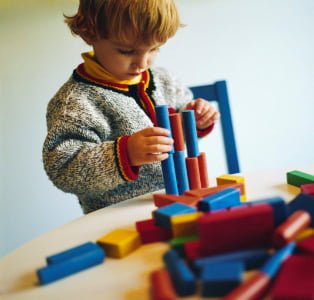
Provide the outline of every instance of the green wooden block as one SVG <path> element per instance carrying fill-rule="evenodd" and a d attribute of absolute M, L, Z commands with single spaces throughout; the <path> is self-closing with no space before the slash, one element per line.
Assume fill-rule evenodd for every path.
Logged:
<path fill-rule="evenodd" d="M 199 237 L 195 235 L 191 236 L 187 236 L 179 237 L 171 239 L 169 243 L 172 249 L 176 250 L 178 254 L 182 257 L 186 256 L 185 255 L 184 248 L 184 243 L 190 241 L 196 240 L 200 238 Z"/>
<path fill-rule="evenodd" d="M 307 184 L 314 183 L 314 175 L 309 174 L 299 171 L 295 170 L 287 173 L 287 183 L 291 185 L 293 185 L 299 187 L 304 184 Z"/>

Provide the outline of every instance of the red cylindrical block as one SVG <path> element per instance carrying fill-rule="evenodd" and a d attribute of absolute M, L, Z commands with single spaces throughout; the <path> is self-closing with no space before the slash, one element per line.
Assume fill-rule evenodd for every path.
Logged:
<path fill-rule="evenodd" d="M 190 189 L 197 189 L 201 188 L 200 172 L 199 171 L 198 157 L 187 157 L 186 159 L 186 163 L 189 181 Z"/>
<path fill-rule="evenodd" d="M 285 245 L 296 238 L 297 236 L 301 231 L 309 226 L 311 222 L 311 215 L 307 212 L 302 210 L 298 210 L 293 213 L 287 220 L 277 227 L 273 235 L 273 242 L 275 246 L 280 247 L 284 246 Z"/>
<path fill-rule="evenodd" d="M 150 277 L 151 285 L 151 299 L 154 300 L 165 300 L 163 299 L 171 300 L 175 300 L 176 298 L 176 294 L 169 275 L 167 270 L 163 268 L 162 269 L 152 272 Z"/>
<path fill-rule="evenodd" d="M 184 134 L 183 131 L 181 114 L 179 113 L 174 113 L 169 115 L 172 133 L 172 136 L 174 140 L 174 149 L 177 151 L 183 151 L 185 148 Z"/>
<path fill-rule="evenodd" d="M 198 157 L 199 169 L 200 174 L 201 186 L 202 188 L 206 188 L 209 187 L 209 181 L 207 167 L 206 153 L 202 151 Z"/>

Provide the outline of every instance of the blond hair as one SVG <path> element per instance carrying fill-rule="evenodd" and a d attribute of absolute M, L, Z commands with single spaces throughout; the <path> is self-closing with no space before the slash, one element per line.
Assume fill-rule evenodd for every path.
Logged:
<path fill-rule="evenodd" d="M 65 21 L 68 25 L 72 33 L 80 36 L 84 39 L 94 40 L 98 38 L 112 39 L 120 41 L 129 41 L 130 39 L 149 43 L 157 42 L 164 43 L 177 32 L 178 28 L 181 27 L 179 13 L 173 0 L 80 0 L 78 11 L 74 16 L 65 16 Z"/>

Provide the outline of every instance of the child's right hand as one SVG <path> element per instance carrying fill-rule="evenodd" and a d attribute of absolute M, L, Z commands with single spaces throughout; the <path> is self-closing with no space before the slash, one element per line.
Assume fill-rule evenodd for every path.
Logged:
<path fill-rule="evenodd" d="M 130 136 L 127 142 L 127 148 L 130 162 L 131 166 L 138 166 L 164 160 L 168 158 L 168 152 L 170 152 L 172 148 L 173 142 L 172 138 L 168 137 L 170 133 L 169 130 L 159 127 L 150 127 L 137 132 Z"/>

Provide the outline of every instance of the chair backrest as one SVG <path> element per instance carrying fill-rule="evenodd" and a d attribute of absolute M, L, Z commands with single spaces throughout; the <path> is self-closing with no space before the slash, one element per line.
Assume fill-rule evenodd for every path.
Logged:
<path fill-rule="evenodd" d="M 226 81 L 218 81 L 212 84 L 190 87 L 194 95 L 194 99 L 198 98 L 202 98 L 211 101 L 216 101 L 218 105 L 218 109 L 221 115 L 221 121 L 223 138 L 227 164 L 229 174 L 239 173 L 240 171 L 238 155 L 233 126 L 230 107 L 227 89 Z"/>

